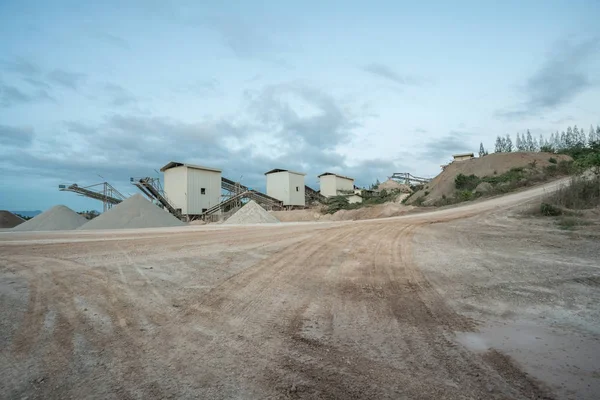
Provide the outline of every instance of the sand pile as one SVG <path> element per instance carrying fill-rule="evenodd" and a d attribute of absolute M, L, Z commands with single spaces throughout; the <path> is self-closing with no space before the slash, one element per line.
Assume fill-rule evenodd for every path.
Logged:
<path fill-rule="evenodd" d="M 14 231 L 44 231 L 67 230 L 73 230 L 88 222 L 85 218 L 64 205 L 58 205 L 21 224 L 13 228 Z"/>
<path fill-rule="evenodd" d="M 225 222 L 225 224 L 248 224 L 271 223 L 279 223 L 280 221 L 274 216 L 270 214 L 263 208 L 258 204 L 252 200 L 239 210 L 228 219 Z"/>
<path fill-rule="evenodd" d="M 391 179 L 388 179 L 388 180 L 380 184 L 379 185 L 377 191 L 386 190 L 388 191 L 395 190 L 399 191 L 403 193 L 412 193 L 412 190 L 409 185 L 403 184 Z"/>
<path fill-rule="evenodd" d="M 114 207 L 80 227 L 81 230 L 104 229 L 124 229 L 183 226 L 184 223 L 166 211 L 160 208 L 144 198 L 141 194 L 136 194 Z"/>
<path fill-rule="evenodd" d="M 0 229 L 12 228 L 25 222 L 25 220 L 24 220 L 18 216 L 8 211 L 4 210 L 0 210 Z"/>
<path fill-rule="evenodd" d="M 388 203 L 372 205 L 356 209 L 348 210 L 342 210 L 338 211 L 334 214 L 323 214 L 317 209 L 312 209 L 285 211 L 271 211 L 270 213 L 283 222 L 325 221 L 334 221 L 359 220 L 385 218 L 402 215 L 414 209 L 414 206 L 407 206 L 398 202 L 388 202 Z"/>
<path fill-rule="evenodd" d="M 467 176 L 473 174 L 481 178 L 506 173 L 512 168 L 521 167 L 528 168 L 534 161 L 537 169 L 550 165 L 549 159 L 554 158 L 559 162 L 563 160 L 571 160 L 571 157 L 565 155 L 535 152 L 515 152 L 511 153 L 496 153 L 490 154 L 484 157 L 450 163 L 445 169 L 422 189 L 411 196 L 408 200 L 409 205 L 419 198 L 423 198 L 423 200 L 432 202 L 441 199 L 444 195 L 448 197 L 452 197 L 455 191 L 455 179 L 457 175 L 461 173 Z"/>

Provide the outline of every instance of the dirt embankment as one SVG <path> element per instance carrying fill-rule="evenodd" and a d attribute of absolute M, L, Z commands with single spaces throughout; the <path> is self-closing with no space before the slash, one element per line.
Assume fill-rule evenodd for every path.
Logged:
<path fill-rule="evenodd" d="M 297 222 L 320 221 L 337 221 L 360 220 L 386 218 L 403 215 L 414 209 L 415 207 L 402 204 L 399 202 L 388 202 L 388 203 L 366 206 L 358 209 L 346 210 L 340 210 L 333 214 L 323 214 L 319 208 L 303 210 L 283 211 L 272 211 L 271 213 L 282 222 Z"/>
<path fill-rule="evenodd" d="M 426 204 L 442 199 L 444 196 L 448 197 L 452 197 L 455 191 L 455 179 L 460 173 L 468 176 L 473 174 L 481 178 L 504 174 L 514 168 L 526 168 L 534 164 L 536 168 L 543 168 L 552 164 L 549 159 L 554 158 L 556 162 L 573 160 L 569 156 L 549 153 L 529 152 L 518 152 L 514 153 L 494 153 L 483 157 L 451 163 L 437 176 L 421 190 L 414 193 L 406 203 L 413 204 L 419 199 Z"/>

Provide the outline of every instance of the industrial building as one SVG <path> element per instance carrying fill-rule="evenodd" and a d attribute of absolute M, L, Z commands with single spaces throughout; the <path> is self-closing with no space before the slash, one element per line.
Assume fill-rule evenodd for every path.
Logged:
<path fill-rule="evenodd" d="M 266 187 L 267 195 L 279 200 L 282 201 L 284 206 L 300 206 L 304 207 L 306 203 L 305 198 L 305 175 L 307 174 L 281 169 L 274 169 L 265 173 L 267 182 Z"/>
<path fill-rule="evenodd" d="M 457 154 L 453 155 L 453 161 L 464 161 L 475 158 L 474 157 L 474 153 L 464 153 L 460 154 Z"/>
<path fill-rule="evenodd" d="M 340 195 L 354 193 L 354 179 L 344 176 L 333 173 L 326 172 L 318 176 L 320 183 L 320 194 L 326 197 L 330 197 Z"/>
<path fill-rule="evenodd" d="M 221 185 L 222 181 L 220 169 L 213 168 L 184 163 L 174 162 L 170 162 L 160 169 L 164 174 L 164 190 L 167 200 L 177 211 L 181 215 L 193 216 L 202 214 L 212 207 L 218 205 L 221 200 Z"/>

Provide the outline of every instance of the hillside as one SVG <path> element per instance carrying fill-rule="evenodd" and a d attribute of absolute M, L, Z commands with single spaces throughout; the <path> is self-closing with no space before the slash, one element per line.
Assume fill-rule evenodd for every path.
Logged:
<path fill-rule="evenodd" d="M 450 198 L 456 193 L 455 179 L 460 173 L 467 176 L 474 175 L 480 178 L 497 176 L 509 172 L 511 169 L 520 168 L 532 170 L 540 170 L 552 164 L 549 159 L 554 158 L 556 162 L 573 160 L 569 156 L 556 154 L 535 152 L 517 152 L 513 153 L 495 153 L 482 157 L 469 160 L 451 163 L 444 170 L 422 189 L 416 192 L 407 200 L 407 204 L 412 204 L 421 203 L 425 205 L 433 204 L 443 198 Z"/>

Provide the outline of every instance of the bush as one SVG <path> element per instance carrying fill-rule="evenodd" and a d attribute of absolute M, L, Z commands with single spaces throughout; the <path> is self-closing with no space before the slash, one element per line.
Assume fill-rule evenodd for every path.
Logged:
<path fill-rule="evenodd" d="M 569 175 L 575 172 L 574 166 L 572 161 L 561 160 L 558 164 L 557 171 L 558 169 L 559 174 L 565 175 Z"/>
<path fill-rule="evenodd" d="M 332 214 L 340 210 L 344 209 L 348 209 L 350 204 L 348 198 L 344 196 L 335 196 L 328 199 L 327 204 L 327 212 L 328 214 Z"/>
<path fill-rule="evenodd" d="M 567 230 L 572 230 L 579 226 L 590 225 L 591 225 L 591 222 L 579 218 L 573 217 L 564 216 L 560 218 L 559 218 L 557 222 L 558 225 L 560 229 Z"/>
<path fill-rule="evenodd" d="M 455 185 L 456 189 L 461 190 L 467 190 L 471 191 L 475 189 L 480 182 L 482 180 L 474 174 L 467 176 L 461 173 L 456 176 L 455 181 Z"/>
<path fill-rule="evenodd" d="M 594 174 L 600 179 L 600 151 L 596 152 L 590 153 L 582 157 L 575 162 L 575 167 L 580 171 L 584 171 L 590 168 Z"/>
<path fill-rule="evenodd" d="M 558 166 L 556 165 L 550 165 L 546 167 L 545 167 L 544 171 L 548 176 L 553 177 L 557 175 L 558 175 Z"/>
<path fill-rule="evenodd" d="M 600 206 L 600 179 L 588 179 L 580 177 L 573 177 L 568 186 L 563 186 L 547 198 L 547 202 L 560 207 L 577 210 L 588 209 Z"/>
<path fill-rule="evenodd" d="M 455 193 L 455 197 L 458 202 L 474 200 L 478 195 L 469 190 L 461 190 L 463 191 L 458 191 Z"/>
<path fill-rule="evenodd" d="M 542 215 L 547 216 L 558 216 L 563 214 L 561 213 L 563 213 L 561 209 L 551 204 L 547 203 L 542 203 L 540 207 L 540 211 Z"/>
<path fill-rule="evenodd" d="M 424 201 L 424 196 L 423 196 L 416 198 L 413 204 L 416 206 L 422 206 Z"/>
<path fill-rule="evenodd" d="M 493 176 L 483 178 L 482 181 L 487 182 L 493 185 L 496 185 L 500 183 L 511 182 L 517 182 L 523 178 L 525 174 L 524 169 L 525 168 L 519 167 L 513 168 L 504 174 Z"/>
<path fill-rule="evenodd" d="M 556 158 L 552 157 L 551 157 L 548 159 L 549 163 L 553 164 L 557 164 L 557 162 Z"/>

